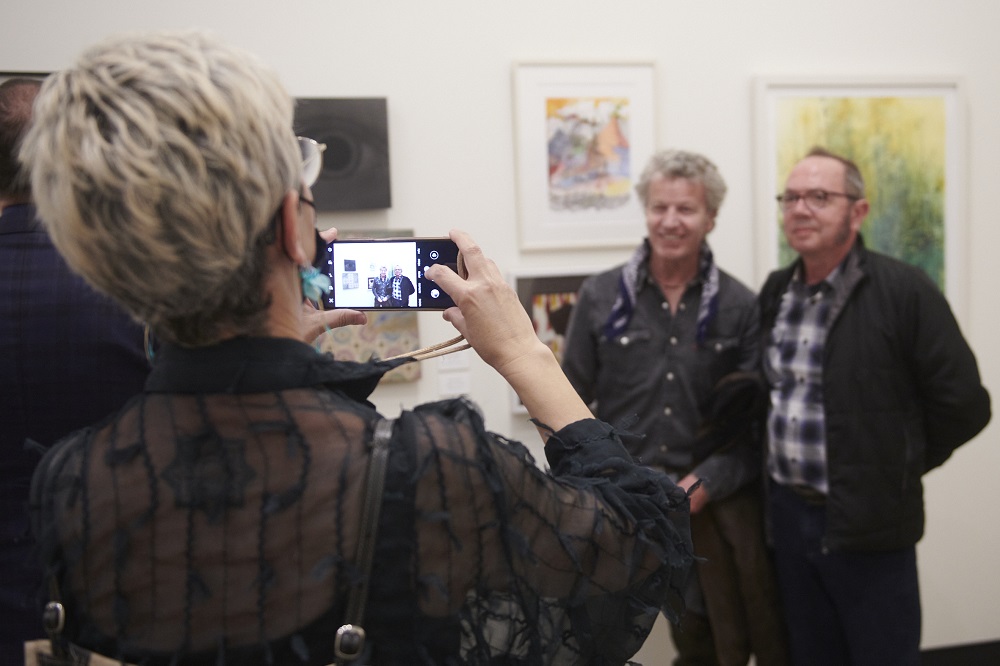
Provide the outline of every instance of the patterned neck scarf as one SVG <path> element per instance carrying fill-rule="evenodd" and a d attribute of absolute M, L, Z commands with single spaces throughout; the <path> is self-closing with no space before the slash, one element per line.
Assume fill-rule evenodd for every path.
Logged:
<path fill-rule="evenodd" d="M 647 240 L 637 249 L 622 269 L 619 284 L 619 292 L 603 331 L 606 338 L 611 339 L 620 335 L 626 330 L 633 314 L 640 280 L 639 276 L 641 267 L 648 265 L 650 248 Z M 718 307 L 719 275 L 709 245 L 705 241 L 701 246 L 699 260 L 699 276 L 702 282 L 702 289 L 697 321 L 696 340 L 699 344 L 705 340 L 709 325 L 716 315 Z"/>

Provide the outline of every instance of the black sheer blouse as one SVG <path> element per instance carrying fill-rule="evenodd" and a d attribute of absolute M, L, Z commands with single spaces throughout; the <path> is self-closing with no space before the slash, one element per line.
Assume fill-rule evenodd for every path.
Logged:
<path fill-rule="evenodd" d="M 328 664 L 350 586 L 359 579 L 354 562 L 368 456 L 366 443 L 379 416 L 366 399 L 384 372 L 398 363 L 344 364 L 292 340 L 242 338 L 204 349 L 163 348 L 145 390 L 108 421 L 67 438 L 49 452 L 36 471 L 32 491 L 33 518 L 43 560 L 69 611 L 69 638 L 105 654 L 147 664 Z M 394 428 L 365 626 L 372 649 L 367 664 L 622 664 L 642 645 L 661 607 L 670 613 L 692 563 L 686 496 L 664 476 L 633 464 L 610 425 L 594 420 L 579 421 L 552 435 L 545 449 L 551 473 L 539 471 L 525 447 L 488 432 L 470 403 L 459 399 L 424 405 L 401 415 Z"/>

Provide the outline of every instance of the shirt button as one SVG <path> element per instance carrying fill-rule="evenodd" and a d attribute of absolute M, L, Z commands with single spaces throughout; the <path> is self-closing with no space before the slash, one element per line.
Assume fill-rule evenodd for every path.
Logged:
<path fill-rule="evenodd" d="M 682 311 L 686 310 L 686 304 L 682 302 L 681 302 L 678 307 L 678 309 Z"/>
<path fill-rule="evenodd" d="M 673 381 L 674 379 L 674 373 L 670 372 L 669 371 L 666 375 L 666 379 L 669 381 Z"/>
<path fill-rule="evenodd" d="M 622 336 L 620 340 L 621 344 L 625 346 L 627 346 L 628 345 L 630 341 L 628 337 L 626 336 Z"/>
<path fill-rule="evenodd" d="M 672 408 L 668 406 L 664 408 L 663 413 L 669 417 L 672 413 Z"/>
<path fill-rule="evenodd" d="M 668 448 L 667 445 L 660 445 L 659 449 L 660 449 L 661 452 L 667 452 Z"/>
<path fill-rule="evenodd" d="M 671 338 L 670 336 L 669 343 L 672 345 L 677 345 L 678 341 L 676 337 L 672 336 Z"/>
<path fill-rule="evenodd" d="M 723 347 L 721 343 L 716 343 L 714 348 L 716 352 L 721 352 Z"/>
<path fill-rule="evenodd" d="M 669 303 L 666 301 L 665 301 L 661 303 L 661 308 L 662 310 L 666 310 L 669 309 Z"/>

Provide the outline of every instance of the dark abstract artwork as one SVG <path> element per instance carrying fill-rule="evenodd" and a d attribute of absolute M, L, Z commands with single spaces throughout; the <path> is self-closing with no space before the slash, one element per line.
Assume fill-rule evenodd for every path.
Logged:
<path fill-rule="evenodd" d="M 388 137 L 387 103 L 385 98 L 298 98 L 296 108 L 294 127 L 297 134 L 311 138 L 326 146 L 322 171 L 312 190 L 317 208 L 324 211 L 378 209 L 391 207 Z"/>

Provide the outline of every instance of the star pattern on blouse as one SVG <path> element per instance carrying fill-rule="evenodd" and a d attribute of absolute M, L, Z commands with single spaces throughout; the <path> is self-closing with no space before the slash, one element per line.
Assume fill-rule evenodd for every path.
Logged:
<path fill-rule="evenodd" d="M 173 491 L 177 505 L 204 511 L 211 523 L 217 523 L 223 515 L 226 508 L 243 506 L 245 486 L 256 477 L 256 473 L 246 462 L 244 440 L 223 438 L 215 431 L 207 430 L 197 434 L 180 437 L 177 441 L 177 455 L 163 473 L 163 478 Z"/>

